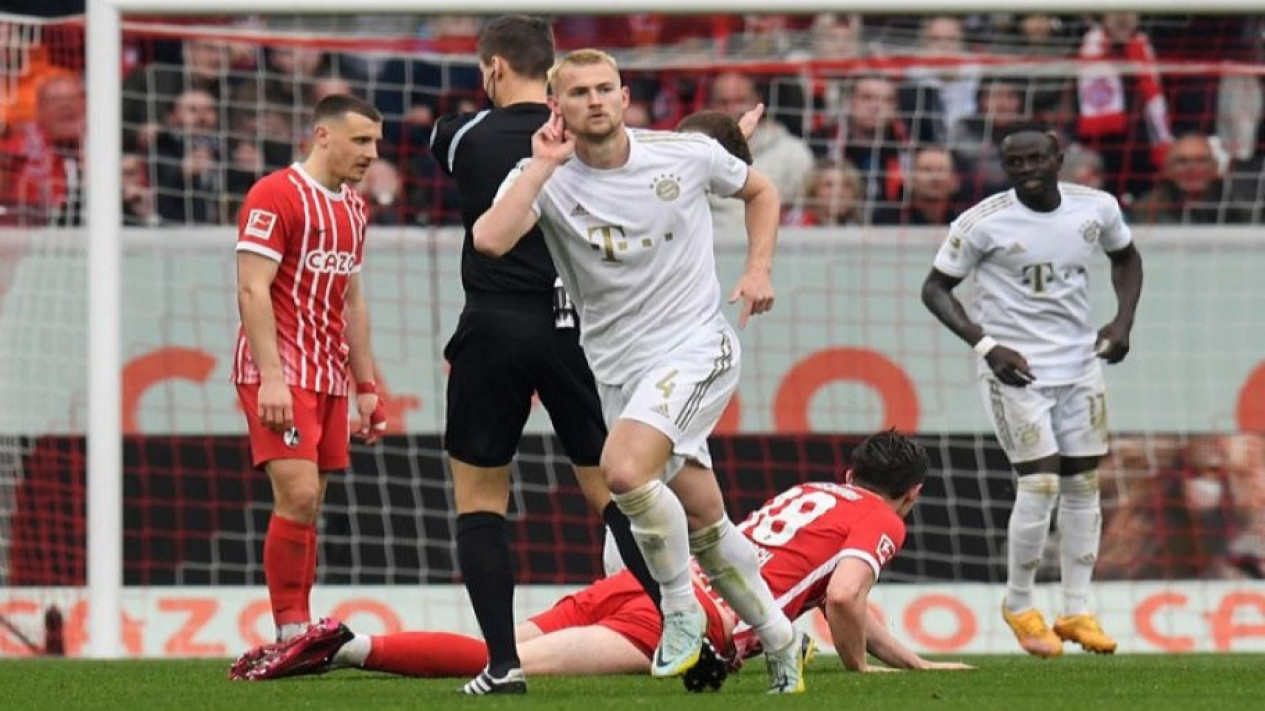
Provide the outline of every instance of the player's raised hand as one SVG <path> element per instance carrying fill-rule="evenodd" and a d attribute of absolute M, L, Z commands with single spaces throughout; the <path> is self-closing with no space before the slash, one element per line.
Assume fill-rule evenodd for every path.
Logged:
<path fill-rule="evenodd" d="M 548 161 L 558 165 L 562 164 L 572 156 L 575 146 L 574 136 L 565 127 L 565 123 L 560 113 L 553 113 L 548 121 L 538 129 L 532 138 L 532 153 L 533 159 Z"/>
<path fill-rule="evenodd" d="M 262 424 L 272 430 L 281 433 L 293 427 L 293 406 L 292 395 L 288 385 L 283 380 L 262 382 L 258 391 L 257 414 Z"/>
<path fill-rule="evenodd" d="M 985 360 L 996 377 L 1004 384 L 1019 387 L 1025 387 L 1035 381 L 1027 361 L 1020 353 L 1001 345 L 996 345 L 985 355 Z"/>
<path fill-rule="evenodd" d="M 741 116 L 737 122 L 741 132 L 745 138 L 750 139 L 759 123 L 765 112 L 765 104 L 761 102 Z"/>
<path fill-rule="evenodd" d="M 1098 357 L 1104 359 L 1109 364 L 1119 363 L 1126 357 L 1130 349 L 1130 329 L 1123 324 L 1113 321 L 1098 331 L 1098 338 L 1096 342 L 1095 353 Z"/>
<path fill-rule="evenodd" d="M 772 308 L 774 301 L 774 290 L 768 274 L 762 271 L 747 271 L 739 280 L 728 301 L 735 304 L 740 298 L 744 301 L 739 316 L 738 328 L 744 329 L 749 317 L 767 312 Z"/>

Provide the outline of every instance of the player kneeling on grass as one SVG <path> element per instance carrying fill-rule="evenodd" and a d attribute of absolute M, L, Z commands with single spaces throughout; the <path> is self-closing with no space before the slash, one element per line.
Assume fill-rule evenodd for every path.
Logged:
<path fill-rule="evenodd" d="M 964 663 L 927 661 L 900 643 L 868 609 L 867 597 L 881 570 L 893 559 L 906 538 L 903 518 L 913 507 L 929 464 L 925 450 L 913 440 L 889 430 L 869 437 L 855 449 L 843 483 L 805 483 L 784 491 L 746 518 L 738 529 L 764 562 L 760 571 L 787 616 L 794 619 L 816 608 L 823 609 L 843 665 L 850 671 L 889 671 L 893 669 L 969 669 Z M 661 631 L 661 616 L 632 575 L 625 571 L 599 581 L 559 601 L 553 608 L 516 627 L 519 651 L 526 674 L 571 675 L 646 673 Z M 376 636 L 356 634 L 336 620 L 324 620 L 301 637 L 273 648 L 238 679 L 265 680 L 353 667 L 419 677 L 465 676 L 476 673 L 488 662 L 484 641 L 458 634 L 423 631 Z M 695 564 L 693 593 L 707 613 L 707 639 L 733 666 L 761 652 L 758 638 L 712 590 Z M 888 666 L 870 667 L 866 651 Z"/>

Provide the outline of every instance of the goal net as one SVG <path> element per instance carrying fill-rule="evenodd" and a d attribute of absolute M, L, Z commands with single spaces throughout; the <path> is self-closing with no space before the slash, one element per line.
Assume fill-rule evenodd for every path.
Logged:
<path fill-rule="evenodd" d="M 998 615 L 1014 480 L 978 400 L 972 353 L 926 313 L 916 293 L 951 217 L 1002 185 L 995 138 L 1014 122 L 1038 119 L 1057 127 L 1066 142 L 1065 178 L 1119 195 L 1146 261 L 1147 285 L 1129 360 L 1108 372 L 1113 454 L 1103 465 L 1104 531 L 1097 604 L 1132 650 L 1240 649 L 1235 605 L 1265 610 L 1265 343 L 1259 275 L 1264 273 L 1261 24 L 1257 17 L 1164 15 L 1094 22 L 1071 16 L 983 14 L 938 18 L 846 14 L 678 17 L 645 14 L 556 17 L 559 47 L 604 46 L 620 58 L 636 125 L 667 130 L 695 109 L 767 103 L 769 119 L 754 138 L 757 166 L 777 181 L 786 207 L 775 276 L 777 308 L 744 331 L 743 385 L 712 441 L 718 475 L 735 519 L 797 481 L 838 478 L 861 436 L 887 426 L 918 434 L 936 467 L 912 516 L 907 546 L 884 577 L 877 603 L 904 638 L 929 651 L 1010 651 Z M 320 525 L 317 612 L 351 615 L 370 631 L 410 626 L 471 629 L 453 545 L 455 525 L 441 439 L 446 379 L 442 351 L 461 310 L 459 215 L 455 192 L 428 151 L 429 128 L 438 114 L 485 105 L 473 52 L 479 16 L 366 16 L 362 17 L 124 18 L 123 153 L 116 157 L 123 185 L 124 645 L 129 654 L 228 655 L 271 635 L 262 576 L 262 542 L 271 505 L 267 479 L 251 469 L 243 422 L 228 376 L 237 324 L 232 226 L 245 192 L 260 175 L 291 163 L 307 146 L 310 107 L 323 95 L 348 91 L 370 99 L 387 117 L 381 160 L 360 187 L 374 204 L 365 277 L 391 430 L 381 445 L 353 448 L 352 470 L 332 480 Z M 49 645 L 79 654 L 85 641 L 85 438 L 88 289 L 82 170 L 84 37 L 82 20 L 0 16 L 0 452 L 0 656 L 39 653 Z M 522 608 L 539 609 L 558 586 L 578 586 L 601 575 L 601 521 L 587 511 L 544 413 L 535 408 L 516 463 L 511 513 Z M 737 279 L 746 247 L 720 204 L 717 256 L 723 282 Z M 1114 303 L 1105 259 L 1092 280 L 1098 320 L 1109 319 Z M 1057 530 L 1039 579 L 1058 580 Z M 195 640 L 176 634 L 191 619 L 201 625 Z M 1057 586 L 1042 591 L 1058 610 Z"/>

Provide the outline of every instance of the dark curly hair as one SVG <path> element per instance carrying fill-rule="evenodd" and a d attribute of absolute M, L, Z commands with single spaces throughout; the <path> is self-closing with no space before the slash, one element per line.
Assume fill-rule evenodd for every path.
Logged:
<path fill-rule="evenodd" d="M 702 133 L 715 139 L 732 155 L 738 158 L 748 165 L 754 163 L 748 143 L 735 119 L 723 112 L 712 110 L 702 110 L 685 117 L 677 126 L 676 131 Z"/>
<path fill-rule="evenodd" d="M 854 449 L 852 453 L 853 483 L 891 498 L 900 498 L 923 481 L 930 466 L 929 458 L 924 448 L 914 440 L 894 430 L 890 429 L 870 436 Z"/>

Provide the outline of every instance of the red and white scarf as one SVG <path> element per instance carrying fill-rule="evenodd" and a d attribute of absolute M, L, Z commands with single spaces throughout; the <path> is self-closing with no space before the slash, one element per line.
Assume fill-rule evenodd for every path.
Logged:
<path fill-rule="evenodd" d="M 1137 32 L 1123 45 L 1123 52 L 1117 49 L 1101 27 L 1095 26 L 1086 33 L 1081 48 L 1078 87 L 1079 109 L 1078 134 L 1082 139 L 1127 133 L 1129 118 L 1126 111 L 1125 88 L 1118 65 L 1122 60 L 1133 63 L 1138 72 L 1137 87 L 1144 114 L 1155 167 L 1162 166 L 1164 157 L 1173 139 L 1169 120 L 1167 103 L 1162 90 L 1160 73 L 1155 64 L 1154 51 L 1145 33 Z"/>

